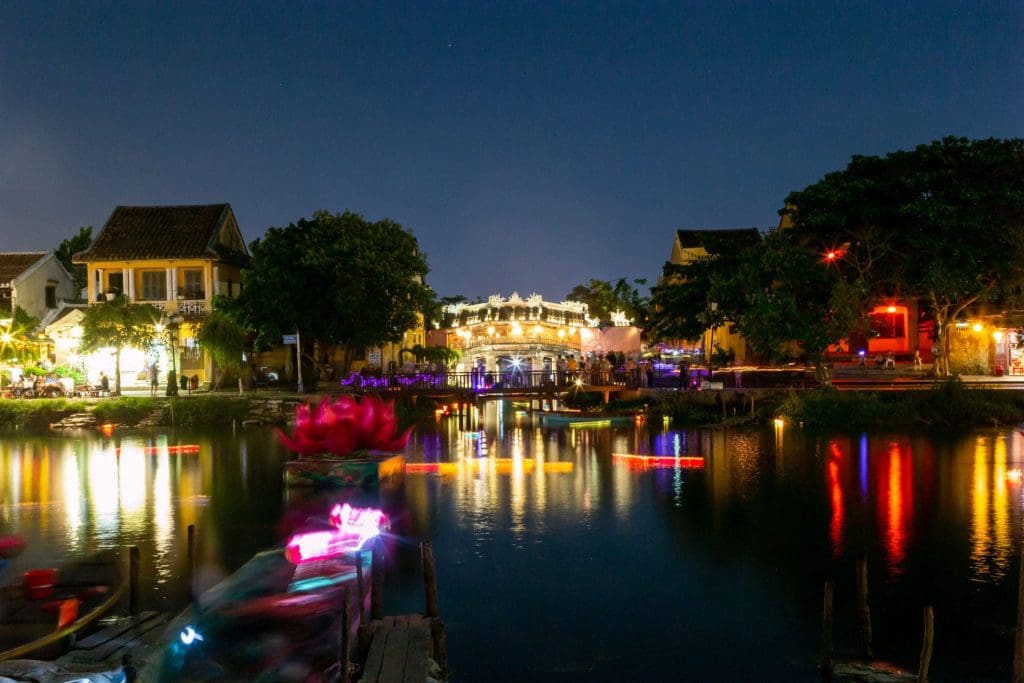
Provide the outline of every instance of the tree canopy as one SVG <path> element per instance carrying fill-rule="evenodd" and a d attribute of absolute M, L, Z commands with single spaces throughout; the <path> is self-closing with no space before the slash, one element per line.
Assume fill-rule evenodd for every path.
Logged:
<path fill-rule="evenodd" d="M 662 281 L 652 292 L 656 313 L 651 327 L 657 337 L 695 339 L 710 325 L 733 324 L 760 358 L 775 359 L 797 354 L 819 365 L 826 348 L 855 332 L 867 332 L 869 306 L 884 298 L 907 297 L 923 299 L 935 321 L 938 341 L 945 339 L 948 329 L 966 310 L 1000 314 L 1017 309 L 1024 277 L 1024 140 L 946 138 L 908 151 L 899 151 L 883 156 L 855 156 L 846 168 L 786 197 L 782 225 L 756 245 L 737 251 L 707 249 L 714 257 L 682 266 L 666 263 Z M 942 373 L 948 371 L 948 348 L 941 343 L 937 366 Z"/>
<path fill-rule="evenodd" d="M 322 347 L 340 345 L 349 351 L 401 340 L 404 332 L 418 324 L 418 315 L 428 308 L 434 296 L 423 280 L 429 268 L 413 234 L 399 224 L 388 219 L 372 222 L 353 212 L 335 214 L 318 210 L 311 219 L 302 219 L 285 227 L 273 227 L 250 245 L 253 266 L 244 274 L 244 288 L 236 304 L 243 320 L 257 333 L 257 345 L 264 346 L 280 342 L 281 336 L 299 330 L 304 342 L 316 342 Z"/>
<path fill-rule="evenodd" d="M 239 372 L 242 367 L 242 358 L 248 342 L 248 336 L 246 330 L 235 322 L 233 317 L 219 309 L 220 303 L 228 297 L 215 297 L 213 312 L 200 324 L 196 337 L 200 345 L 209 352 L 215 367 L 222 371 L 217 378 L 214 389 L 218 388 L 224 376 L 225 371 Z"/>
<path fill-rule="evenodd" d="M 78 234 L 70 238 L 63 240 L 55 251 L 56 257 L 74 279 L 76 290 L 76 297 L 87 284 L 87 276 L 85 264 L 73 264 L 72 259 L 74 254 L 88 249 L 92 242 L 92 226 L 79 227 Z"/>
<path fill-rule="evenodd" d="M 155 339 L 157 322 L 162 318 L 162 312 L 157 308 L 149 304 L 133 304 L 125 295 L 118 295 L 111 300 L 89 306 L 85 311 L 81 326 L 82 332 L 80 347 L 82 351 L 88 352 L 107 347 L 113 348 L 115 355 L 115 391 L 120 394 L 121 386 L 120 360 L 122 351 L 126 348 L 145 348 Z"/>
<path fill-rule="evenodd" d="M 641 294 L 638 288 L 647 284 L 645 279 L 634 279 L 631 284 L 625 277 L 612 282 L 592 278 L 587 284 L 578 284 L 566 295 L 566 299 L 588 304 L 589 314 L 604 323 L 609 323 L 613 312 L 620 311 L 638 327 L 643 327 L 647 324 L 649 299 Z"/>
<path fill-rule="evenodd" d="M 878 156 L 855 156 L 844 170 L 827 174 L 822 180 L 787 197 L 784 213 L 791 219 L 793 233 L 804 246 L 832 255 L 837 279 L 860 286 L 872 297 L 897 296 L 919 297 L 926 302 L 935 321 L 937 341 L 944 342 L 949 326 L 968 309 L 1002 312 L 1015 307 L 1024 275 L 1024 139 L 974 140 L 950 137 L 911 149 Z M 939 343 L 938 371 L 948 372 L 947 344 Z"/>

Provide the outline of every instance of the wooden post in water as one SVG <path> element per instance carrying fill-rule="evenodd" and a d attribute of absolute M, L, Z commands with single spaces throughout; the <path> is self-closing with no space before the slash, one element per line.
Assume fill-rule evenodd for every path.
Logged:
<path fill-rule="evenodd" d="M 433 658 L 443 673 L 447 673 L 446 636 L 445 628 L 444 624 L 440 618 L 434 618 L 430 620 L 431 630 L 431 637 L 433 644 Z"/>
<path fill-rule="evenodd" d="M 382 542 L 379 538 L 373 543 L 372 550 L 371 583 L 371 620 L 378 620 L 383 618 L 383 553 Z"/>
<path fill-rule="evenodd" d="M 934 632 L 934 620 L 933 609 L 930 605 L 924 608 L 923 618 L 924 624 L 924 631 L 922 648 L 920 658 L 918 675 L 917 679 L 918 683 L 927 683 L 931 657 L 932 657 Z"/>
<path fill-rule="evenodd" d="M 187 529 L 187 576 L 188 583 L 187 587 L 189 600 L 191 603 L 195 598 L 195 524 L 190 524 Z"/>
<path fill-rule="evenodd" d="M 438 601 L 436 581 L 435 558 L 432 549 L 431 542 L 427 541 L 421 543 L 421 555 L 424 579 L 425 597 L 425 617 L 434 618 L 439 616 L 438 609 Z"/>
<path fill-rule="evenodd" d="M 868 601 L 868 580 L 866 556 L 862 555 L 858 558 L 857 569 L 858 614 L 861 630 L 863 648 L 862 653 L 865 659 L 873 659 L 872 636 L 872 628 L 870 612 Z"/>
<path fill-rule="evenodd" d="M 1018 595 L 1014 658 L 1012 679 L 1013 683 L 1024 683 L 1024 542 L 1021 542 Z"/>
<path fill-rule="evenodd" d="M 138 596 L 139 566 L 140 558 L 138 546 L 131 546 L 129 550 L 129 610 L 131 615 L 136 615 L 138 612 Z"/>
<path fill-rule="evenodd" d="M 821 679 L 826 682 L 831 681 L 832 675 L 832 665 L 833 643 L 832 636 L 834 582 L 830 580 L 825 582 L 824 594 L 823 613 L 821 667 Z"/>
<path fill-rule="evenodd" d="M 365 600 L 365 591 L 363 567 L 363 553 L 360 549 L 355 555 L 356 559 L 357 588 L 358 596 L 357 611 L 358 609 L 359 622 L 361 626 L 366 623 Z"/>
<path fill-rule="evenodd" d="M 342 591 L 342 607 L 341 640 L 339 656 L 339 679 L 340 683 L 349 683 L 349 677 L 350 625 L 349 594 L 347 586 Z"/>

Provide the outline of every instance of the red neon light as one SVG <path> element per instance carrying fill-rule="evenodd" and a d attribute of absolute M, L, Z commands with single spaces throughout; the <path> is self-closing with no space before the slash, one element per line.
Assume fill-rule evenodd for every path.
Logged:
<path fill-rule="evenodd" d="M 425 473 L 438 472 L 442 463 L 432 462 L 434 463 L 406 463 L 405 468 L 406 472 L 413 473 Z"/>
<path fill-rule="evenodd" d="M 199 453 L 201 447 L 197 444 L 188 444 L 184 445 L 155 446 L 137 447 L 125 447 L 129 452 L 134 451 L 138 451 L 144 454 L 153 454 L 160 453 L 165 451 L 170 454 L 194 454 Z M 119 447 L 115 449 L 115 454 L 120 455 L 123 449 Z"/>
<path fill-rule="evenodd" d="M 700 469 L 704 467 L 704 456 L 666 456 L 612 453 L 613 459 L 618 459 L 627 461 L 631 466 L 646 467 L 678 467 L 685 468 Z"/>

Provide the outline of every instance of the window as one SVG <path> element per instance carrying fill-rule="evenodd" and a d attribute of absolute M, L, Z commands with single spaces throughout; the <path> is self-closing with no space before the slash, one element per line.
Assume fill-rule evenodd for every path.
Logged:
<path fill-rule="evenodd" d="M 204 299 L 205 295 L 203 283 L 203 270 L 199 269 L 191 269 L 183 271 L 183 280 L 181 292 L 186 299 Z"/>
<path fill-rule="evenodd" d="M 46 307 L 52 309 L 57 307 L 56 284 L 47 284 L 45 291 L 45 303 Z"/>
<path fill-rule="evenodd" d="M 142 283 L 142 293 L 141 300 L 166 300 L 167 296 L 166 279 L 166 275 L 164 271 L 142 271 L 141 275 Z"/>
<path fill-rule="evenodd" d="M 870 317 L 871 327 L 878 339 L 900 339 L 905 336 L 904 317 L 902 310 L 895 312 L 871 312 Z"/>
<path fill-rule="evenodd" d="M 106 291 L 110 291 L 116 294 L 121 294 L 124 290 L 123 273 L 118 272 L 114 273 L 109 273 L 107 276 L 107 287 Z"/>

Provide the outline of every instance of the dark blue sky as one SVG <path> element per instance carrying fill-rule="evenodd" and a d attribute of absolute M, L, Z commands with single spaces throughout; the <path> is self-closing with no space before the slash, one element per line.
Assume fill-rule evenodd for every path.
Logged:
<path fill-rule="evenodd" d="M 771 227 L 786 195 L 845 165 L 852 153 L 878 154 L 950 135 L 1012 137 L 1024 136 L 1024 2 L 826 3 L 419 3 L 65 3 L 7 1 L 0 10 L 0 251 L 52 248 L 82 225 L 101 226 L 115 205 L 231 202 L 247 240 L 323 208 L 397 220 L 416 234 L 432 265 L 429 281 L 441 295 L 533 292 L 558 300 L 576 284 L 592 278 L 657 278 L 678 227 Z"/>

